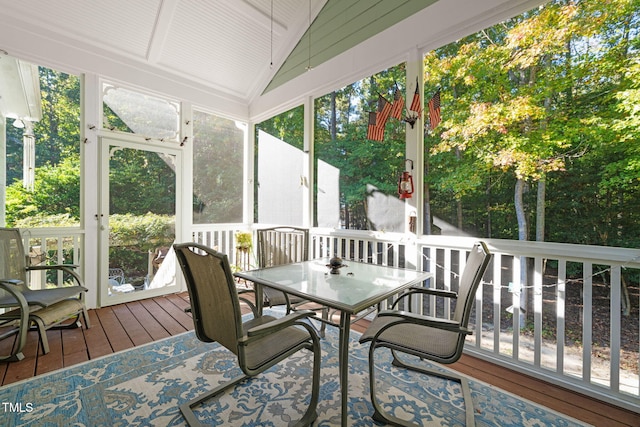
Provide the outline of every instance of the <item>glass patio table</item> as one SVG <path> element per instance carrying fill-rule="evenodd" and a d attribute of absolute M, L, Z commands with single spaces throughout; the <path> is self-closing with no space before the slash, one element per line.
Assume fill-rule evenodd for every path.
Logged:
<path fill-rule="evenodd" d="M 419 284 L 432 277 L 431 273 L 419 271 L 351 261 L 347 261 L 337 274 L 331 274 L 328 265 L 328 259 L 323 260 L 318 259 L 297 263 L 289 264 L 254 270 L 235 273 L 236 277 L 255 282 L 256 298 L 261 313 L 262 286 L 266 286 L 339 311 L 340 315 L 339 324 L 332 324 L 339 328 L 339 363 L 341 398 L 341 425 L 347 426 L 348 390 L 348 358 L 351 317 L 397 294 L 410 286 Z"/>

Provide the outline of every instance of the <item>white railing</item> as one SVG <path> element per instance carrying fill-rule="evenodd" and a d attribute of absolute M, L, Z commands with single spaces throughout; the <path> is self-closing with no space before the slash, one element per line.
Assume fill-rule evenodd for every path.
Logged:
<path fill-rule="evenodd" d="M 80 267 L 75 271 L 83 278 L 82 264 L 80 258 L 82 254 L 83 234 L 78 228 L 61 228 L 34 228 L 21 230 L 25 251 L 29 258 L 29 262 L 33 265 L 44 263 L 51 264 L 73 264 Z M 29 286 L 33 289 L 40 289 L 50 285 L 61 286 L 70 278 L 65 276 L 62 271 L 58 271 L 53 274 L 51 270 L 42 270 L 38 271 L 31 271 L 29 275 Z"/>
<path fill-rule="evenodd" d="M 525 242 L 495 239 L 484 239 L 494 256 L 476 297 L 475 313 L 471 321 L 475 333 L 469 338 L 466 351 L 476 356 L 584 393 L 640 413 L 639 342 L 638 285 L 640 274 L 640 250 L 633 249 L 540 242 Z M 426 236 L 421 238 L 400 234 L 316 229 L 311 232 L 315 256 L 337 255 L 344 258 L 410 268 L 417 268 L 435 273 L 435 281 L 428 286 L 455 290 L 467 253 L 477 238 L 442 236 Z M 447 316 L 454 310 L 452 306 L 436 303 L 434 297 L 428 297 L 421 306 L 429 313 Z M 622 342 L 622 328 L 633 331 L 632 343 Z M 635 289 L 632 302 L 626 284 Z"/>
<path fill-rule="evenodd" d="M 475 333 L 469 338 L 466 351 L 476 356 L 581 392 L 640 413 L 639 311 L 640 250 L 636 249 L 491 239 L 484 239 L 494 256 L 476 297 L 475 312 L 471 321 Z M 412 235 L 345 230 L 311 229 L 310 234 L 310 256 L 316 258 L 337 255 L 345 259 L 423 270 L 433 272 L 436 278 L 428 285 L 455 290 L 469 250 L 477 239 L 468 237 L 428 236 L 417 238 Z M 25 234 L 25 248 L 42 247 L 59 262 L 72 250 L 74 262 L 78 264 L 84 235 L 76 229 L 34 229 Z M 235 232 L 253 230 L 250 226 L 240 224 L 194 225 L 190 238 L 228 254 L 232 266 L 240 264 L 235 247 Z M 447 315 L 453 311 L 453 306 L 439 304 L 429 296 L 421 305 L 428 314 Z"/>
<path fill-rule="evenodd" d="M 236 245 L 235 234 L 238 232 L 252 231 L 250 227 L 240 224 L 210 224 L 208 225 L 196 225 L 192 226 L 192 230 L 191 237 L 192 241 L 205 245 L 225 254 L 229 257 L 229 261 L 232 266 L 243 265 L 256 266 L 250 259 L 246 261 L 239 259 L 241 253 L 236 250 Z M 256 241 L 255 234 L 253 241 Z M 256 259 L 253 255 L 252 259 Z"/>

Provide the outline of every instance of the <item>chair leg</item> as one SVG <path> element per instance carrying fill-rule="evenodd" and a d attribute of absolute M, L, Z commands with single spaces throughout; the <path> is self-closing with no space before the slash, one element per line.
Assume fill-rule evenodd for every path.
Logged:
<path fill-rule="evenodd" d="M 306 325 L 304 326 L 308 329 L 312 339 L 313 344 L 312 348 L 308 348 L 313 351 L 312 392 L 310 402 L 307 410 L 303 416 L 296 424 L 296 426 L 304 427 L 312 425 L 317 418 L 317 405 L 319 400 L 320 384 L 321 351 L 319 339 L 311 329 L 313 327 L 305 324 Z"/>
<path fill-rule="evenodd" d="M 372 417 L 375 421 L 393 426 L 412 427 L 419 427 L 419 425 L 413 424 L 393 416 L 383 410 L 376 397 L 375 381 L 375 375 L 374 352 L 376 347 L 372 344 L 369 350 L 369 369 L 371 402 L 374 408 L 374 413 Z"/>
<path fill-rule="evenodd" d="M 199 427 L 204 425 L 198 421 L 192 409 L 209 399 L 210 399 L 241 382 L 251 377 L 247 375 L 243 375 L 238 377 L 237 377 L 230 382 L 222 385 L 191 400 L 180 405 L 180 410 L 189 426 L 195 426 Z"/>
<path fill-rule="evenodd" d="M 5 333 L 0 336 L 0 339 L 4 339 L 9 337 L 13 335 L 17 335 L 14 339 L 11 352 L 9 355 L 4 356 L 0 356 L 0 362 L 11 362 L 23 360 L 25 356 L 22 351 L 26 343 L 26 334 L 28 330 L 28 325 L 22 326 L 13 330 Z"/>
<path fill-rule="evenodd" d="M 453 373 L 448 374 L 443 372 L 414 365 L 403 362 L 397 355 L 395 351 L 391 350 L 393 355 L 393 360 L 392 364 L 397 367 L 404 368 L 421 373 L 425 375 L 429 375 L 452 381 L 459 382 L 463 396 L 465 406 L 466 426 L 475 426 L 475 419 L 474 408 L 469 383 L 465 377 Z"/>
<path fill-rule="evenodd" d="M 89 329 L 91 327 L 89 318 L 88 311 L 85 306 L 85 308 L 83 310 L 82 316 L 83 316 L 85 327 L 85 329 Z"/>
<path fill-rule="evenodd" d="M 322 316 L 323 322 L 321 322 L 321 326 L 319 332 L 321 338 L 325 338 L 325 334 L 327 322 L 329 321 L 329 311 L 328 307 L 323 307 L 322 310 Z"/>
<path fill-rule="evenodd" d="M 475 427 L 474 409 L 469 386 L 467 379 L 461 376 L 449 375 L 433 370 L 415 366 L 403 362 L 397 357 L 395 352 L 392 349 L 393 357 L 393 366 L 412 370 L 427 375 L 431 375 L 460 383 L 463 395 L 465 406 L 465 414 L 466 426 L 471 427 Z M 370 384 L 371 402 L 374 408 L 374 413 L 372 417 L 375 421 L 381 422 L 395 426 L 409 427 L 420 426 L 398 418 L 391 415 L 383 410 L 376 397 L 375 386 L 375 370 L 374 357 L 375 346 L 371 345 L 369 352 L 369 362 Z"/>
<path fill-rule="evenodd" d="M 35 316 L 32 316 L 31 319 L 36 325 L 38 333 L 40 345 L 42 350 L 43 354 L 48 354 L 49 352 L 48 338 L 47 338 L 45 326 L 41 319 Z"/>
<path fill-rule="evenodd" d="M 295 425 L 295 427 L 303 427 L 310 426 L 317 418 L 317 405 L 319 400 L 320 378 L 321 352 L 319 341 L 313 332 L 311 337 L 314 341 L 313 350 L 313 365 L 312 388 L 311 399 L 307 410 L 301 419 Z M 250 375 L 242 375 L 234 379 L 230 382 L 222 385 L 191 400 L 180 405 L 179 408 L 184 417 L 187 424 L 191 427 L 205 427 L 196 417 L 193 408 L 210 399 L 222 393 L 226 390 L 251 377 Z"/>

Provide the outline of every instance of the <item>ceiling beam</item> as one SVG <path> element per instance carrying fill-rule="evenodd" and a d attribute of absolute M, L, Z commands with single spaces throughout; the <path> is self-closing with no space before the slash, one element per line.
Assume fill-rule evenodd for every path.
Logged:
<path fill-rule="evenodd" d="M 150 39 L 147 51 L 146 58 L 148 62 L 154 64 L 159 61 L 164 47 L 169 30 L 172 21 L 178 6 L 180 4 L 180 0 L 162 0 L 158 12 L 155 24 Z"/>

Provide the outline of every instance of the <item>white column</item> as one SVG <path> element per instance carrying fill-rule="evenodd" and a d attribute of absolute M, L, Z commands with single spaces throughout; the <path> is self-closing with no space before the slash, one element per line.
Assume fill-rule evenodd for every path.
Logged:
<path fill-rule="evenodd" d="M 313 227 L 313 219 L 314 211 L 313 200 L 314 182 L 315 180 L 314 169 L 314 104 L 313 97 L 310 96 L 305 99 L 304 106 L 304 136 L 303 147 L 305 162 L 303 166 L 303 184 L 304 188 L 303 199 L 303 226 L 309 228 Z"/>
<path fill-rule="evenodd" d="M 29 121 L 24 120 L 25 126 L 23 130 L 23 187 L 29 191 L 33 191 L 35 183 L 35 138 L 33 130 L 33 124 Z"/>
<path fill-rule="evenodd" d="M 86 74 L 81 77 L 81 88 L 82 92 L 81 107 L 81 144 L 80 148 L 81 160 L 81 225 L 84 230 L 84 236 L 83 255 L 80 259 L 85 285 L 90 289 L 86 294 L 86 304 L 88 308 L 96 308 L 98 304 L 100 278 L 99 273 L 99 201 L 99 149 L 98 130 L 100 126 L 100 113 L 101 103 L 99 81 L 98 76 L 94 74 Z"/>
<path fill-rule="evenodd" d="M 406 127 L 406 159 L 413 160 L 413 170 L 409 170 L 413 177 L 414 191 L 411 199 L 405 199 L 405 233 L 412 237 L 421 235 L 423 231 L 423 225 L 422 221 L 424 200 L 424 166 L 424 137 L 423 133 L 424 125 L 423 114 L 419 113 L 413 128 L 407 122 Z M 406 65 L 406 90 L 405 101 L 408 108 L 411 104 L 416 88 L 416 80 L 418 84 L 418 91 L 422 105 L 424 106 L 423 91 L 423 60 L 421 51 L 416 48 L 409 55 Z M 420 257 L 413 243 L 407 243 L 406 257 L 408 265 L 416 262 L 416 266 L 420 266 Z M 410 219 L 415 215 L 415 235 L 410 232 Z M 410 167 L 410 162 L 406 162 L 405 167 Z"/>

